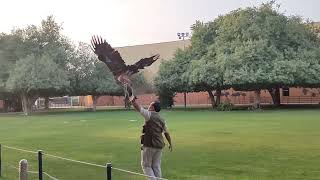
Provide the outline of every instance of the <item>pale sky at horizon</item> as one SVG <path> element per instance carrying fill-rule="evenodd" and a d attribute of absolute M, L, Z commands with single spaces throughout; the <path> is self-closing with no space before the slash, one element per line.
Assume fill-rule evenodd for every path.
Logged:
<path fill-rule="evenodd" d="M 153 43 L 177 40 L 177 32 L 189 32 L 190 26 L 197 20 L 208 21 L 213 19 L 230 11 L 242 7 L 255 6 L 270 0 L 175 0 L 77 0 L 57 0 L 53 1 L 47 0 L 2 0 L 1 4 L 0 19 L 0 32 L 9 32 L 15 27 L 25 27 L 29 24 L 39 25 L 42 19 L 45 19 L 49 15 L 53 15 L 58 23 L 63 23 L 63 34 L 69 37 L 74 42 L 80 41 L 89 42 L 91 35 L 102 35 L 111 45 L 116 47 L 132 45 Z M 285 12 L 288 15 L 297 15 L 316 21 L 320 21 L 320 0 L 278 0 L 277 3 L 281 4 L 281 12 Z"/>

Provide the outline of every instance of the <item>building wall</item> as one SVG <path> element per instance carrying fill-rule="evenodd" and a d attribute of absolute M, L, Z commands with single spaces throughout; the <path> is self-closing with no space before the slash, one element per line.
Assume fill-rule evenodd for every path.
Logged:
<path fill-rule="evenodd" d="M 2 100 L 0 100 L 0 109 L 1 111 L 4 107 L 4 101 Z"/>
<path fill-rule="evenodd" d="M 101 96 L 98 100 L 97 105 L 100 106 L 124 106 L 124 97 L 114 96 Z M 138 96 L 137 102 L 143 105 L 149 105 L 150 103 L 151 102 L 156 100 L 159 98 L 154 94 L 143 94 Z"/>
<path fill-rule="evenodd" d="M 304 92 L 303 88 L 290 88 L 290 96 L 286 97 L 282 95 L 282 91 L 280 91 L 281 99 L 282 104 L 320 104 L 320 89 L 307 89 L 308 93 Z M 255 97 L 254 92 L 250 91 L 236 91 L 231 89 L 226 91 L 223 91 L 223 93 L 227 92 L 231 95 L 226 96 L 221 96 L 221 101 L 224 102 L 228 101 L 234 104 L 238 105 L 242 104 L 247 105 L 254 103 Z M 199 92 L 195 93 L 187 93 L 187 105 L 198 105 L 211 104 L 210 99 L 207 92 Z M 124 101 L 123 97 L 103 96 L 98 99 L 98 106 L 124 106 Z M 154 94 L 145 94 L 138 96 L 138 102 L 143 105 L 147 105 L 151 102 L 159 98 Z M 267 90 L 261 90 L 261 103 L 266 104 L 272 104 L 272 98 Z M 184 105 L 184 97 L 183 93 L 177 93 L 174 99 L 175 105 Z M 232 95 L 238 93 L 236 92 L 240 92 L 241 96 L 236 96 Z M 314 98 L 312 92 L 316 93 Z"/>
<path fill-rule="evenodd" d="M 184 40 L 186 41 L 178 40 L 180 41 L 165 42 L 161 43 L 149 44 L 132 46 L 122 47 L 116 48 L 119 52 L 124 60 L 125 60 L 127 64 L 132 64 L 141 59 L 147 57 L 151 56 L 155 54 L 160 54 L 160 59 L 158 60 L 149 67 L 143 70 L 144 74 L 146 78 L 149 82 L 152 82 L 158 71 L 160 65 L 162 61 L 164 61 L 172 59 L 176 50 L 179 49 L 177 48 L 183 49 L 185 45 L 186 47 L 190 45 L 191 44 L 189 40 Z"/>

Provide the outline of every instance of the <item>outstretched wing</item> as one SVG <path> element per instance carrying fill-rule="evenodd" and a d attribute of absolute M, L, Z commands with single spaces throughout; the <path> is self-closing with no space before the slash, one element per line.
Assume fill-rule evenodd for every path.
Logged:
<path fill-rule="evenodd" d="M 141 59 L 137 62 L 135 64 L 131 65 L 128 66 L 128 69 L 131 75 L 132 74 L 139 72 L 139 69 L 144 69 L 144 67 L 150 66 L 152 64 L 157 60 L 158 60 L 160 56 L 161 55 L 158 54 L 154 55 L 150 57 Z"/>
<path fill-rule="evenodd" d="M 124 61 L 120 55 L 119 52 L 112 48 L 105 40 L 100 37 L 96 36 L 93 36 L 91 42 L 94 53 L 98 56 L 98 59 L 106 64 L 112 73 L 116 76 L 121 74 L 127 71 L 127 66 L 126 66 Z"/>

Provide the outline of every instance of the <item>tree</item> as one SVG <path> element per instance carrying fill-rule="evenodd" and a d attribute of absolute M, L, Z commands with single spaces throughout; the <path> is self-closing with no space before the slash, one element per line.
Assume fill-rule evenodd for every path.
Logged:
<path fill-rule="evenodd" d="M 100 62 L 93 53 L 89 45 L 84 43 L 80 43 L 74 54 L 74 56 L 68 65 L 69 69 L 68 70 L 70 75 L 70 79 L 71 85 L 70 91 L 72 95 L 92 95 L 93 99 L 93 109 L 95 112 L 98 98 L 103 95 L 107 95 L 118 96 L 123 95 L 123 91 L 121 87 L 116 82 L 112 74 L 109 70 L 104 63 Z"/>
<path fill-rule="evenodd" d="M 196 84 L 198 91 L 207 91 L 208 95 L 211 100 L 211 104 L 213 109 L 219 105 L 220 104 L 221 90 L 226 89 L 226 87 L 223 82 L 223 74 L 222 70 L 220 66 L 216 64 L 216 61 L 212 59 L 208 59 L 211 57 L 207 56 L 197 61 L 193 61 L 189 69 L 191 70 L 190 73 L 190 81 L 192 84 Z M 212 92 L 215 91 L 215 93 Z"/>
<path fill-rule="evenodd" d="M 157 89 L 156 93 L 159 98 L 161 107 L 165 109 L 168 108 L 172 108 L 172 107 L 174 104 L 174 98 L 176 94 L 174 94 L 176 93 L 169 90 L 164 87 L 157 87 Z"/>
<path fill-rule="evenodd" d="M 120 85 L 117 84 L 115 79 L 114 79 L 113 75 L 108 69 L 105 64 L 101 62 L 97 62 L 93 71 L 91 75 L 90 76 L 86 76 L 85 80 L 83 81 L 82 88 L 84 89 L 90 87 L 90 89 L 88 89 L 90 93 L 93 97 L 93 110 L 95 111 L 97 103 L 98 98 L 102 95 L 118 96 L 122 96 L 124 94 L 123 90 Z"/>
<path fill-rule="evenodd" d="M 4 107 L 5 111 L 13 110 L 16 111 L 20 111 L 21 109 L 21 104 L 19 104 L 19 97 L 15 94 L 12 92 L 8 91 L 5 87 L 7 79 L 9 78 L 10 72 L 14 66 L 15 63 L 18 59 L 18 55 L 17 57 L 16 51 L 21 41 L 20 37 L 18 35 L 14 34 L 9 34 L 1 33 L 0 36 L 0 99 L 4 100 Z"/>
<path fill-rule="evenodd" d="M 68 71 L 70 75 L 70 80 L 71 84 L 70 89 L 70 95 L 92 95 L 93 99 L 93 109 L 95 112 L 97 102 L 99 97 L 104 95 L 117 96 L 123 96 L 124 92 L 122 86 L 116 82 L 113 75 L 105 64 L 99 61 L 96 56 L 92 51 L 89 44 L 84 43 L 80 42 L 78 46 L 72 56 L 71 60 L 68 65 Z M 138 91 L 137 93 L 143 93 L 152 91 L 151 84 L 147 83 L 142 73 L 140 73 L 132 77 L 134 89 Z M 129 104 L 125 101 L 126 107 Z"/>
<path fill-rule="evenodd" d="M 140 73 L 135 74 L 131 77 L 132 85 L 133 90 L 134 88 L 134 93 L 137 94 L 144 94 L 153 93 L 155 91 L 153 85 L 149 82 L 147 81 L 143 72 L 138 72 Z"/>
<path fill-rule="evenodd" d="M 172 62 L 166 62 L 160 67 L 159 76 L 156 80 L 159 89 L 166 89 L 172 92 L 179 92 L 185 87 L 189 87 L 188 91 L 207 91 L 211 100 L 213 108 L 220 102 L 221 89 L 227 89 L 231 87 L 237 90 L 245 90 L 254 91 L 256 95 L 256 101 L 253 106 L 260 108 L 260 95 L 261 89 L 268 89 L 275 105 L 280 105 L 280 88 L 287 87 L 319 87 L 319 62 L 320 58 L 319 53 L 319 26 L 308 22 L 303 22 L 302 18 L 294 16 L 288 17 L 278 11 L 278 5 L 275 9 L 275 2 L 271 1 L 258 7 L 251 7 L 243 9 L 238 9 L 216 19 L 205 23 L 198 21 L 192 26 L 193 34 L 191 40 L 191 47 L 186 51 L 178 51 Z M 218 95 L 215 100 L 214 95 Z M 216 91 L 215 94 L 211 91 Z"/>
<path fill-rule="evenodd" d="M 215 52 L 219 62 L 223 62 L 224 70 L 224 82 L 236 89 L 241 90 L 254 90 L 257 96 L 255 106 L 259 106 L 260 89 L 268 89 L 276 105 L 280 104 L 279 88 L 285 87 L 302 86 L 316 86 L 320 79 L 312 72 L 317 72 L 319 63 L 318 57 L 319 41 L 315 33 L 298 17 L 288 17 L 280 13 L 274 6 L 274 2 L 270 2 L 259 7 L 240 9 L 233 11 L 225 16 L 219 17 L 221 22 L 217 29 L 216 46 Z"/>
<path fill-rule="evenodd" d="M 184 78 L 184 74 L 187 70 L 190 60 L 187 56 L 186 51 L 184 51 L 180 49 L 178 49 L 175 54 L 173 59 L 169 61 L 164 62 L 160 64 L 158 75 L 155 79 L 155 83 L 156 87 L 160 87 L 162 86 L 172 91 L 179 92 L 187 92 L 191 90 L 189 89 L 187 79 Z"/>
<path fill-rule="evenodd" d="M 188 81 L 188 74 L 186 73 L 188 68 L 191 61 L 191 50 L 190 48 L 186 48 L 185 50 L 178 49 L 175 54 L 173 59 L 168 61 L 162 62 L 159 68 L 158 74 L 154 81 L 154 84 L 156 88 L 157 94 L 160 95 L 160 99 L 164 100 L 164 97 L 167 97 L 171 99 L 165 100 L 166 101 L 171 103 L 168 103 L 162 104 L 165 106 L 171 106 L 173 102 L 173 95 L 177 92 L 192 92 L 193 88 Z"/>
<path fill-rule="evenodd" d="M 32 106 L 37 98 L 41 96 L 41 94 L 46 94 L 50 90 L 57 91 L 68 86 L 69 82 L 67 79 L 67 74 L 63 70 L 58 67 L 58 65 L 51 60 L 50 56 L 38 56 L 38 57 L 29 55 L 27 58 L 21 59 L 17 62 L 13 70 L 10 74 L 10 76 L 7 82 L 7 89 L 20 95 L 22 103 L 23 110 L 26 116 L 32 110 Z"/>
<path fill-rule="evenodd" d="M 215 51 L 216 25 L 219 21 L 205 23 L 198 21 L 191 27 L 193 34 L 191 38 L 191 46 L 184 51 L 178 50 L 172 60 L 164 63 L 160 66 L 159 75 L 156 80 L 156 84 L 159 94 L 166 95 L 171 98 L 174 92 L 190 92 L 207 91 L 211 100 L 212 106 L 213 108 L 220 103 L 221 90 L 227 87 L 223 83 L 223 67 L 218 64 Z M 212 93 L 215 89 L 216 93 Z M 215 94 L 217 98 L 215 99 Z"/>
<path fill-rule="evenodd" d="M 219 18 L 213 22 L 203 23 L 198 21 L 192 26 L 193 34 L 191 40 L 192 58 L 192 62 L 189 67 L 187 72 L 189 79 L 189 84 L 195 87 L 195 90 L 200 91 L 207 91 L 209 96 L 211 100 L 211 104 L 213 109 L 220 104 L 221 90 L 229 87 L 224 84 L 224 78 L 223 76 L 224 68 L 218 60 L 215 52 L 217 44 L 215 44 L 216 34 L 217 27 L 219 26 Z M 215 93 L 212 92 L 215 91 Z"/>
<path fill-rule="evenodd" d="M 71 48 L 65 37 L 61 35 L 61 31 L 62 27 L 55 22 L 51 15 L 47 19 L 42 21 L 41 26 L 30 25 L 24 29 L 15 29 L 8 35 L 3 36 L 7 38 L 2 38 L 3 42 L 1 48 L 2 50 L 10 49 L 6 53 L 2 53 L 3 60 L 0 60 L 12 68 L 6 73 L 7 77 L 2 78 L 6 83 L 7 89 L 12 93 L 19 93 L 18 96 L 22 98 L 21 102 L 23 103 L 25 114 L 28 114 L 31 109 L 31 104 L 34 103 L 34 98 L 42 96 L 43 97 L 47 97 L 54 95 L 60 95 L 64 93 L 67 88 L 67 77 L 64 71 L 68 60 L 68 55 L 67 51 Z M 39 71 L 38 67 L 42 67 L 47 65 L 46 70 L 53 68 L 59 69 L 55 73 L 61 73 L 61 76 L 53 75 L 51 71 L 40 73 L 33 71 Z M 33 70 L 29 72 L 22 69 L 18 65 L 28 70 Z M 26 87 L 19 86 L 20 83 L 27 85 Z M 23 64 L 24 61 L 32 64 Z M 26 80 L 32 81 L 34 82 L 23 82 Z M 43 75 L 45 77 L 39 77 L 39 75 Z M 37 78 L 37 80 L 33 80 L 32 78 Z M 21 74 L 17 71 L 21 70 Z M 45 88 L 47 84 L 49 88 Z"/>
<path fill-rule="evenodd" d="M 45 55 L 43 54 L 49 55 L 54 62 L 62 69 L 66 70 L 66 65 L 68 62 L 70 57 L 69 55 L 72 50 L 71 44 L 66 37 L 61 34 L 62 29 L 64 28 L 60 25 L 54 20 L 53 16 L 48 16 L 46 19 L 41 21 L 41 26 L 37 27 L 32 25 L 28 27 L 25 31 L 23 35 L 24 39 L 25 39 L 21 49 L 25 56 L 29 55 L 29 53 L 40 55 Z M 52 89 L 51 91 L 47 91 L 42 95 L 45 99 L 45 108 L 48 109 L 49 107 L 49 96 L 58 96 L 68 93 L 65 91 L 55 91 Z"/>
<path fill-rule="evenodd" d="M 191 27 L 193 34 L 191 38 L 191 47 L 190 47 L 184 51 L 178 50 L 175 55 L 173 60 L 164 63 L 160 67 L 158 79 L 156 79 L 156 85 L 157 85 L 159 94 L 166 94 L 170 97 L 176 92 L 194 92 L 207 91 L 211 100 L 212 108 L 215 108 L 220 102 L 221 90 L 227 87 L 223 83 L 223 67 L 217 65 L 217 59 L 215 56 L 215 48 L 216 26 L 217 22 L 211 22 L 205 23 L 198 21 Z M 214 94 L 213 91 L 217 91 Z"/>

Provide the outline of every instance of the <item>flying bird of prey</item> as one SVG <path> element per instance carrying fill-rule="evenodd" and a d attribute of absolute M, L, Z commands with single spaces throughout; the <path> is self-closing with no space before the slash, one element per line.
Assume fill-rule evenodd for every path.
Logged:
<path fill-rule="evenodd" d="M 127 85 L 131 86 L 130 76 L 134 74 L 139 72 L 139 70 L 151 65 L 153 63 L 160 57 L 159 54 L 154 55 L 150 57 L 140 59 L 140 60 L 135 63 L 131 65 L 126 65 L 124 60 L 122 58 L 118 51 L 112 48 L 105 40 L 100 37 L 97 36 L 93 36 L 91 42 L 92 47 L 94 52 L 98 57 L 99 60 L 105 63 L 110 70 L 113 74 L 116 80 L 117 80 L 123 84 L 123 85 Z"/>
<path fill-rule="evenodd" d="M 151 65 L 153 63 L 159 58 L 159 55 L 157 54 L 147 58 L 143 58 L 131 65 L 126 65 L 124 60 L 122 58 L 118 51 L 114 49 L 103 39 L 101 37 L 93 36 L 91 42 L 93 49 L 95 53 L 98 57 L 98 59 L 106 64 L 115 77 L 119 77 L 120 75 L 124 75 L 124 74 L 130 77 L 132 75 L 138 72 L 139 72 L 139 70 Z"/>

